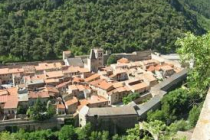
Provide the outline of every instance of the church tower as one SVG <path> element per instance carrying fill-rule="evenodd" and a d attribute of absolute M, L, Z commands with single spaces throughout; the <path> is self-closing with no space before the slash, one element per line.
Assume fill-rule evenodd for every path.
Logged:
<path fill-rule="evenodd" d="M 91 49 L 90 55 L 87 63 L 88 67 L 89 70 L 95 72 L 97 72 L 99 68 L 103 67 L 104 65 L 104 56 L 103 49 Z"/>

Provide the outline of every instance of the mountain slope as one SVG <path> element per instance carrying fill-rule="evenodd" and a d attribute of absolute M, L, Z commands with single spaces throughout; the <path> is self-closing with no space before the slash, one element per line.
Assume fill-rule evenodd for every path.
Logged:
<path fill-rule="evenodd" d="M 177 38 L 182 36 L 185 32 L 190 31 L 196 34 L 201 34 L 206 32 L 191 16 L 179 11 L 177 8 L 172 6 L 173 2 L 169 0 L 96 0 L 70 0 L 68 1 L 60 0 L 4 0 L 0 2 L 0 61 L 24 61 L 50 59 L 54 59 L 60 57 L 63 50 L 70 49 L 75 55 L 88 53 L 90 48 L 95 47 L 102 47 L 105 49 L 109 49 L 113 52 L 131 52 L 137 50 L 153 49 L 164 53 L 167 52 L 172 52 L 176 49 L 174 43 Z"/>
<path fill-rule="evenodd" d="M 182 7 L 184 7 L 186 11 L 189 11 L 187 12 L 191 13 L 192 17 L 196 18 L 197 21 L 199 25 L 203 27 L 204 29 L 209 30 L 210 30 L 210 1 L 208 0 L 179 0 L 180 4 L 181 2 Z"/>

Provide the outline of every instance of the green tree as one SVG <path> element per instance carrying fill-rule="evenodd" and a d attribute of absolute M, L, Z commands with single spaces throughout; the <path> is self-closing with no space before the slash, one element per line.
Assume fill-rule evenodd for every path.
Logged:
<path fill-rule="evenodd" d="M 136 99 L 140 97 L 140 94 L 138 93 L 131 93 L 125 97 L 123 97 L 123 103 L 126 104 L 127 104 Z"/>
<path fill-rule="evenodd" d="M 210 33 L 207 34 L 202 36 L 196 36 L 190 33 L 187 33 L 185 37 L 181 39 L 178 39 L 176 43 L 176 44 L 181 47 L 178 49 L 178 53 L 180 54 L 182 62 L 193 62 L 193 69 L 190 69 L 188 76 L 188 83 L 189 89 L 191 92 L 192 93 L 198 94 L 202 97 L 206 97 L 203 95 L 205 95 L 210 82 L 210 45 L 209 47 L 210 41 Z"/>
<path fill-rule="evenodd" d="M 97 132 L 99 131 L 92 131 L 90 136 L 89 139 L 90 140 L 107 140 L 109 138 L 109 134 L 108 131 L 104 131 L 100 132 L 101 131 Z"/>
<path fill-rule="evenodd" d="M 50 118 L 55 114 L 55 110 L 51 104 L 47 109 L 47 105 L 46 103 L 42 103 L 40 99 L 38 98 L 33 106 L 30 106 L 28 110 L 27 109 L 27 114 L 30 118 L 31 119 L 41 121 L 43 121 Z"/>
<path fill-rule="evenodd" d="M 189 122 L 191 127 L 194 127 L 196 124 L 200 114 L 200 112 L 202 108 L 202 104 L 201 104 L 198 106 L 194 105 L 192 109 L 190 110 L 188 118 Z"/>
<path fill-rule="evenodd" d="M 77 138 L 77 136 L 75 132 L 75 128 L 71 125 L 66 125 L 62 127 L 58 134 L 58 136 L 59 140 L 76 140 Z"/>
<path fill-rule="evenodd" d="M 84 140 L 88 139 L 88 138 L 91 134 L 91 124 L 89 123 L 87 123 L 84 127 L 76 129 L 76 132 L 78 136 L 78 140 Z"/>
<path fill-rule="evenodd" d="M 1 132 L 0 135 L 0 140 L 15 140 L 14 135 L 8 132 Z"/>
<path fill-rule="evenodd" d="M 111 65 L 112 64 L 117 63 L 117 57 L 114 55 L 110 55 L 108 59 L 107 60 L 107 65 Z"/>

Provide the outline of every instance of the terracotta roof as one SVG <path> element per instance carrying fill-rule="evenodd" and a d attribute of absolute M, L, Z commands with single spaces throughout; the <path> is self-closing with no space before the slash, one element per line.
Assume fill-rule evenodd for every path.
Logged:
<path fill-rule="evenodd" d="M 4 103 L 7 102 L 9 96 L 7 95 L 1 95 L 0 98 L 0 103 Z"/>
<path fill-rule="evenodd" d="M 122 58 L 117 61 L 119 63 L 129 63 L 129 60 L 126 58 Z"/>
<path fill-rule="evenodd" d="M 126 86 L 122 86 L 124 87 L 119 87 L 113 90 L 112 90 L 109 92 L 107 93 L 110 95 L 114 93 L 119 93 L 132 91 Z"/>
<path fill-rule="evenodd" d="M 161 67 L 161 69 L 166 71 L 170 70 L 174 70 L 173 69 L 172 67 L 168 65 L 165 65 Z"/>
<path fill-rule="evenodd" d="M 36 75 L 31 77 L 29 76 L 24 76 L 25 80 L 29 80 L 27 81 L 32 80 L 42 80 L 46 78 L 44 74 L 39 74 L 41 75 Z"/>
<path fill-rule="evenodd" d="M 61 88 L 66 86 L 70 84 L 72 81 L 66 81 L 68 82 L 64 82 L 56 86 L 56 88 Z"/>
<path fill-rule="evenodd" d="M 95 80 L 89 83 L 91 85 L 96 87 L 97 86 L 98 88 L 99 83 L 103 81 L 105 79 L 97 79 L 99 80 Z"/>
<path fill-rule="evenodd" d="M 6 90 L 10 93 L 9 94 L 7 97 L 4 98 L 7 98 L 7 101 L 5 102 L 4 109 L 15 108 L 17 108 L 18 104 L 18 89 L 15 87 L 13 87 Z"/>
<path fill-rule="evenodd" d="M 73 104 L 78 103 L 78 99 L 75 97 L 72 98 L 74 99 L 71 99 L 65 102 L 65 105 L 68 106 Z"/>
<path fill-rule="evenodd" d="M 90 99 L 88 99 L 88 103 L 91 104 L 93 104 L 103 102 L 108 102 L 108 100 L 100 96 L 92 95 Z"/>
<path fill-rule="evenodd" d="M 58 109 L 65 109 L 65 105 L 63 104 L 58 104 L 56 105 Z"/>
<path fill-rule="evenodd" d="M 13 68 L 11 69 L 7 68 L 4 68 L 0 69 L 0 75 L 5 74 L 13 74 L 18 73 L 22 73 L 25 71 L 21 68 Z"/>
<path fill-rule="evenodd" d="M 73 82 L 78 82 L 76 83 L 83 82 L 84 82 L 84 79 L 76 77 L 74 77 L 72 81 Z"/>
<path fill-rule="evenodd" d="M 102 89 L 107 90 L 111 88 L 112 87 L 113 87 L 112 83 L 107 82 L 107 81 L 104 80 L 98 84 L 98 87 Z"/>
<path fill-rule="evenodd" d="M 85 79 L 86 82 L 91 82 L 92 81 L 100 78 L 100 75 L 96 73 L 97 74 L 94 74 L 91 76 Z"/>
<path fill-rule="evenodd" d="M 32 92 L 29 92 L 29 98 L 33 98 L 31 99 L 36 98 L 48 98 L 49 97 L 49 93 L 45 91 L 34 92 L 30 91 Z"/>
<path fill-rule="evenodd" d="M 62 66 L 62 64 L 58 62 L 56 63 L 39 63 L 37 67 L 36 65 L 35 68 L 37 71 L 42 70 L 56 69 L 57 67 L 59 70 Z"/>
<path fill-rule="evenodd" d="M 59 93 L 59 92 L 55 87 L 47 86 L 46 85 L 45 90 L 49 92 Z"/>
<path fill-rule="evenodd" d="M 47 84 L 52 83 L 59 83 L 59 79 L 47 79 L 46 78 L 45 83 L 49 83 Z"/>
<path fill-rule="evenodd" d="M 12 74 L 17 73 L 23 73 L 24 71 L 24 69 L 20 68 L 12 68 L 14 69 L 9 69 L 9 73 L 14 73 Z"/>
<path fill-rule="evenodd" d="M 79 72 L 80 68 L 81 67 L 75 66 L 70 66 L 66 67 L 64 70 L 63 68 L 63 73 L 72 73 Z"/>
<path fill-rule="evenodd" d="M 114 82 L 116 83 L 112 83 L 112 84 L 114 88 L 123 87 L 124 85 L 124 83 L 122 82 Z"/>
<path fill-rule="evenodd" d="M 143 74 L 144 78 L 145 78 L 149 81 L 156 81 L 157 80 L 153 75 L 148 73 L 145 73 Z"/>
<path fill-rule="evenodd" d="M 9 95 L 9 92 L 6 90 L 0 90 L 0 96 L 5 95 Z"/>
<path fill-rule="evenodd" d="M 72 90 L 76 90 L 83 91 L 89 87 L 82 85 L 69 85 L 68 88 Z"/>
<path fill-rule="evenodd" d="M 151 59 L 150 60 L 146 60 L 142 61 L 144 65 L 146 65 L 157 64 L 159 62 L 157 60 Z"/>
<path fill-rule="evenodd" d="M 0 75 L 3 74 L 8 74 L 9 73 L 9 69 L 7 68 L 4 68 L 0 69 Z"/>
<path fill-rule="evenodd" d="M 149 71 L 154 72 L 155 70 L 155 66 L 151 66 L 146 70 Z"/>
<path fill-rule="evenodd" d="M 78 109 L 79 110 L 84 106 L 88 104 L 88 100 L 86 99 L 82 99 L 84 100 L 79 100 L 79 104 Z"/>
<path fill-rule="evenodd" d="M 147 87 L 149 86 L 145 83 L 144 82 L 131 86 L 132 90 L 139 90 Z"/>
<path fill-rule="evenodd" d="M 69 85 L 68 88 L 72 90 L 78 90 L 77 86 L 75 85 Z"/>
<path fill-rule="evenodd" d="M 46 73 L 46 77 L 47 79 L 54 78 L 60 78 L 64 76 L 62 71 L 54 71 L 52 72 L 48 72 Z"/>

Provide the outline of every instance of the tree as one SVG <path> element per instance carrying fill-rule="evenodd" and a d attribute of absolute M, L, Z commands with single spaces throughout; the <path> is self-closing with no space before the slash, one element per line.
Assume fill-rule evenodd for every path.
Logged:
<path fill-rule="evenodd" d="M 15 140 L 14 135 L 13 135 L 8 132 L 1 132 L 0 135 L 0 140 Z"/>
<path fill-rule="evenodd" d="M 140 125 L 141 129 L 149 131 L 155 140 L 157 140 L 161 137 L 164 137 L 164 131 L 166 130 L 166 126 L 163 122 L 156 120 L 148 123 L 144 122 Z"/>
<path fill-rule="evenodd" d="M 152 121 L 159 120 L 164 122 L 168 125 L 170 124 L 181 117 L 187 115 L 191 108 L 192 108 L 191 103 L 191 98 L 193 98 L 195 97 L 190 94 L 189 93 L 187 89 L 178 88 L 180 89 L 177 89 L 168 93 L 169 94 L 165 95 L 161 101 L 161 109 L 159 110 L 153 111 L 149 111 L 147 114 L 147 119 L 148 121 Z"/>
<path fill-rule="evenodd" d="M 164 112 L 161 110 L 159 110 L 153 111 L 152 110 L 148 112 L 147 115 L 147 120 L 149 121 L 153 121 L 158 120 L 163 121 L 167 120 L 165 118 Z"/>
<path fill-rule="evenodd" d="M 97 132 L 99 131 L 92 131 L 90 136 L 89 139 L 90 140 L 108 140 L 109 136 L 109 132 L 108 131 L 104 131 L 100 132 L 101 131 Z"/>
<path fill-rule="evenodd" d="M 200 112 L 202 108 L 202 104 L 198 105 L 200 106 L 195 106 L 197 105 L 193 106 L 194 107 L 190 110 L 189 114 L 188 119 L 191 127 L 194 127 L 196 124 L 200 114 Z"/>
<path fill-rule="evenodd" d="M 134 126 L 136 127 L 127 130 L 127 134 L 126 139 L 129 140 L 139 140 L 140 138 L 140 128 L 138 124 L 136 125 Z"/>
<path fill-rule="evenodd" d="M 185 37 L 177 40 L 176 45 L 180 46 L 179 50 L 178 48 L 178 53 L 180 54 L 182 62 L 193 62 L 193 69 L 190 69 L 188 76 L 188 86 L 191 93 L 199 94 L 202 97 L 206 97 L 203 95 L 205 95 L 210 82 L 210 44 L 210 33 L 207 34 L 202 36 L 196 36 L 190 33 L 187 33 Z"/>
<path fill-rule="evenodd" d="M 112 138 L 112 140 L 122 140 L 122 136 L 121 138 L 118 134 L 115 134 Z"/>
<path fill-rule="evenodd" d="M 27 110 L 27 107 L 22 105 L 19 105 L 17 109 L 17 114 L 26 114 Z"/>
<path fill-rule="evenodd" d="M 42 103 L 40 99 L 38 98 L 33 106 L 30 106 L 28 110 L 27 109 L 27 114 L 30 118 L 31 119 L 41 121 L 43 121 L 50 118 L 55 114 L 55 110 L 53 106 L 51 105 L 50 104 L 48 108 L 47 109 L 47 105 L 46 103 Z"/>
<path fill-rule="evenodd" d="M 108 65 L 112 64 L 117 63 L 117 57 L 114 55 L 110 55 L 108 59 L 107 60 L 107 65 Z"/>
<path fill-rule="evenodd" d="M 76 132 L 78 136 L 78 140 L 84 140 L 88 139 L 88 138 L 91 134 L 91 124 L 89 123 L 87 123 L 84 127 L 76 129 Z"/>
<path fill-rule="evenodd" d="M 75 128 L 71 125 L 66 125 L 62 127 L 58 134 L 58 136 L 59 140 L 76 140 L 77 138 L 77 136 L 75 132 Z"/>
<path fill-rule="evenodd" d="M 130 93 L 128 96 L 124 97 L 123 98 L 123 103 L 126 104 L 127 104 L 136 99 L 139 98 L 140 94 L 135 92 L 136 93 Z"/>

